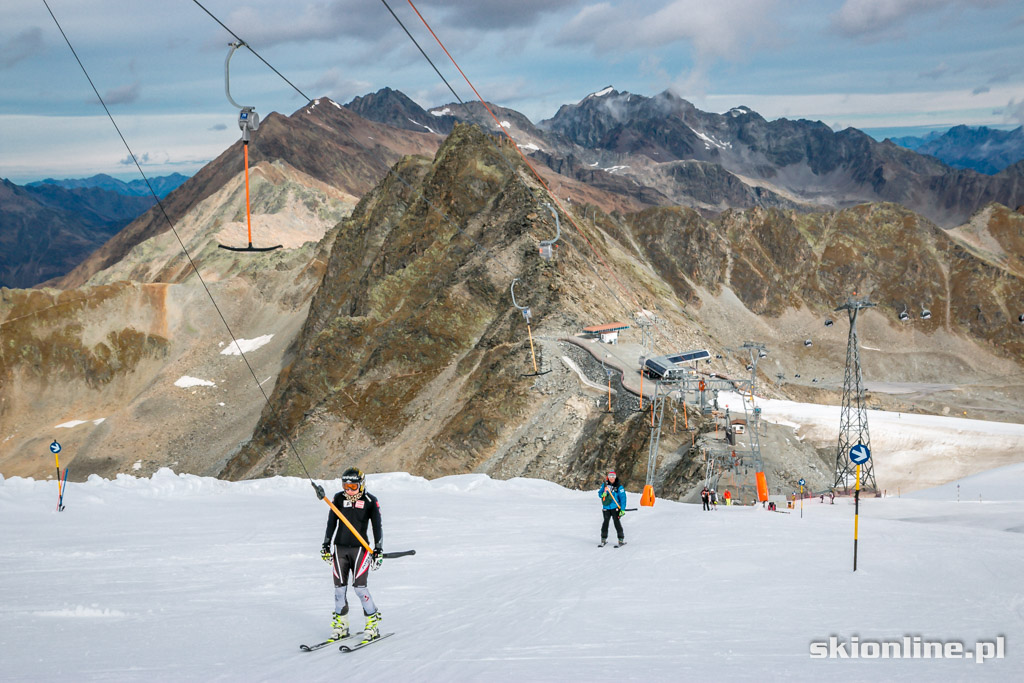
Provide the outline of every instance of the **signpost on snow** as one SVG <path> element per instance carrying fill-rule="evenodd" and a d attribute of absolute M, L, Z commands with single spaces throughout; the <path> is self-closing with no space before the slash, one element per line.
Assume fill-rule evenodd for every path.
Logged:
<path fill-rule="evenodd" d="M 61 473 L 59 465 L 59 454 L 63 448 L 61 446 L 55 439 L 49 446 L 50 451 L 55 455 L 55 460 L 57 473 L 58 493 L 58 497 L 57 512 L 61 511 L 65 508 L 62 504 L 63 490 L 66 485 L 67 471 L 67 467 L 65 467 L 64 482 L 63 486 L 61 482 Z"/>
<path fill-rule="evenodd" d="M 855 498 L 854 554 L 853 561 L 853 571 L 857 570 L 857 553 L 858 537 L 859 515 L 859 499 L 861 472 L 861 466 L 870 459 L 870 449 L 862 443 L 858 443 L 850 448 L 849 455 L 850 460 L 856 465 Z"/>
<path fill-rule="evenodd" d="M 803 506 L 803 501 L 804 495 L 803 495 L 805 483 L 805 479 L 801 478 L 798 483 L 800 487 L 800 516 L 802 520 Z"/>

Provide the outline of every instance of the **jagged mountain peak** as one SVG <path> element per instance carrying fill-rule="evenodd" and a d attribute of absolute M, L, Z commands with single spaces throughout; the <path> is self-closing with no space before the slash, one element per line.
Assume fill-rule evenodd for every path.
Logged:
<path fill-rule="evenodd" d="M 386 86 L 374 93 L 356 97 L 343 106 L 364 118 L 398 128 L 441 135 L 450 133 L 456 119 L 443 113 L 429 112 L 402 92 Z"/>

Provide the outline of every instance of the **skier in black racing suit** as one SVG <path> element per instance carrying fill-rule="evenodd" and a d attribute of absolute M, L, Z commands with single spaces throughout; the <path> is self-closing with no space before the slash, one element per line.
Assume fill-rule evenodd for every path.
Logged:
<path fill-rule="evenodd" d="M 377 568 L 382 561 L 382 546 L 383 536 L 379 502 L 376 497 L 365 490 L 365 475 L 358 468 L 350 468 L 342 474 L 343 490 L 334 495 L 333 504 L 368 543 L 367 528 L 372 523 L 374 544 L 374 551 L 371 556 L 344 523 L 340 522 L 334 511 L 330 510 L 322 551 L 323 559 L 332 562 L 335 591 L 335 606 L 332 622 L 332 638 L 339 639 L 349 636 L 347 586 L 350 572 L 353 578 L 352 584 L 354 591 L 360 599 L 365 618 L 364 638 L 368 640 L 379 637 L 379 627 L 382 616 L 366 587 L 369 570 Z M 334 553 L 330 553 L 333 541 Z"/>

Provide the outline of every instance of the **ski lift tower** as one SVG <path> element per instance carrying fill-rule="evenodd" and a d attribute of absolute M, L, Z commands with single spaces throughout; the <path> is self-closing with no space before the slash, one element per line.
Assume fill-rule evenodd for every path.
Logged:
<path fill-rule="evenodd" d="M 856 326 L 857 317 L 860 310 L 877 306 L 866 299 L 851 299 L 835 309 L 835 311 L 846 311 L 849 317 L 850 327 L 848 341 L 840 426 L 836 456 L 835 477 L 833 488 L 842 487 L 846 492 L 850 488 L 851 480 L 856 478 L 855 467 L 851 461 L 849 453 L 852 446 L 862 444 L 870 450 L 870 439 L 859 351 L 859 343 Z M 878 492 L 873 469 L 874 460 L 870 459 L 861 468 L 860 488 Z"/>
<path fill-rule="evenodd" d="M 748 428 L 752 461 L 751 466 L 753 466 L 756 472 L 763 471 L 763 460 L 760 445 L 760 424 L 761 410 L 754 405 L 757 366 L 760 359 L 767 357 L 767 349 L 763 343 L 749 341 L 745 341 L 741 347 L 748 350 L 750 359 L 751 372 L 749 402 L 751 410 L 747 412 L 747 398 L 743 402 Z"/>
<path fill-rule="evenodd" d="M 653 334 L 651 329 L 658 321 L 656 314 L 643 310 L 635 314 L 634 318 L 636 325 L 641 331 L 641 346 L 646 350 L 651 348 Z"/>

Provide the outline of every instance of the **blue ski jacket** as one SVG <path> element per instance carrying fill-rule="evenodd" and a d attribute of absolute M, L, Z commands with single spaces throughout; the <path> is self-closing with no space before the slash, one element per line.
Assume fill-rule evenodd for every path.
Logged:
<path fill-rule="evenodd" d="M 613 484 L 606 479 L 599 489 L 597 494 L 601 497 L 603 509 L 626 509 L 626 493 L 623 485 L 617 482 Z M 610 486 L 612 490 L 611 496 L 605 496 L 604 492 L 606 486 Z"/>

